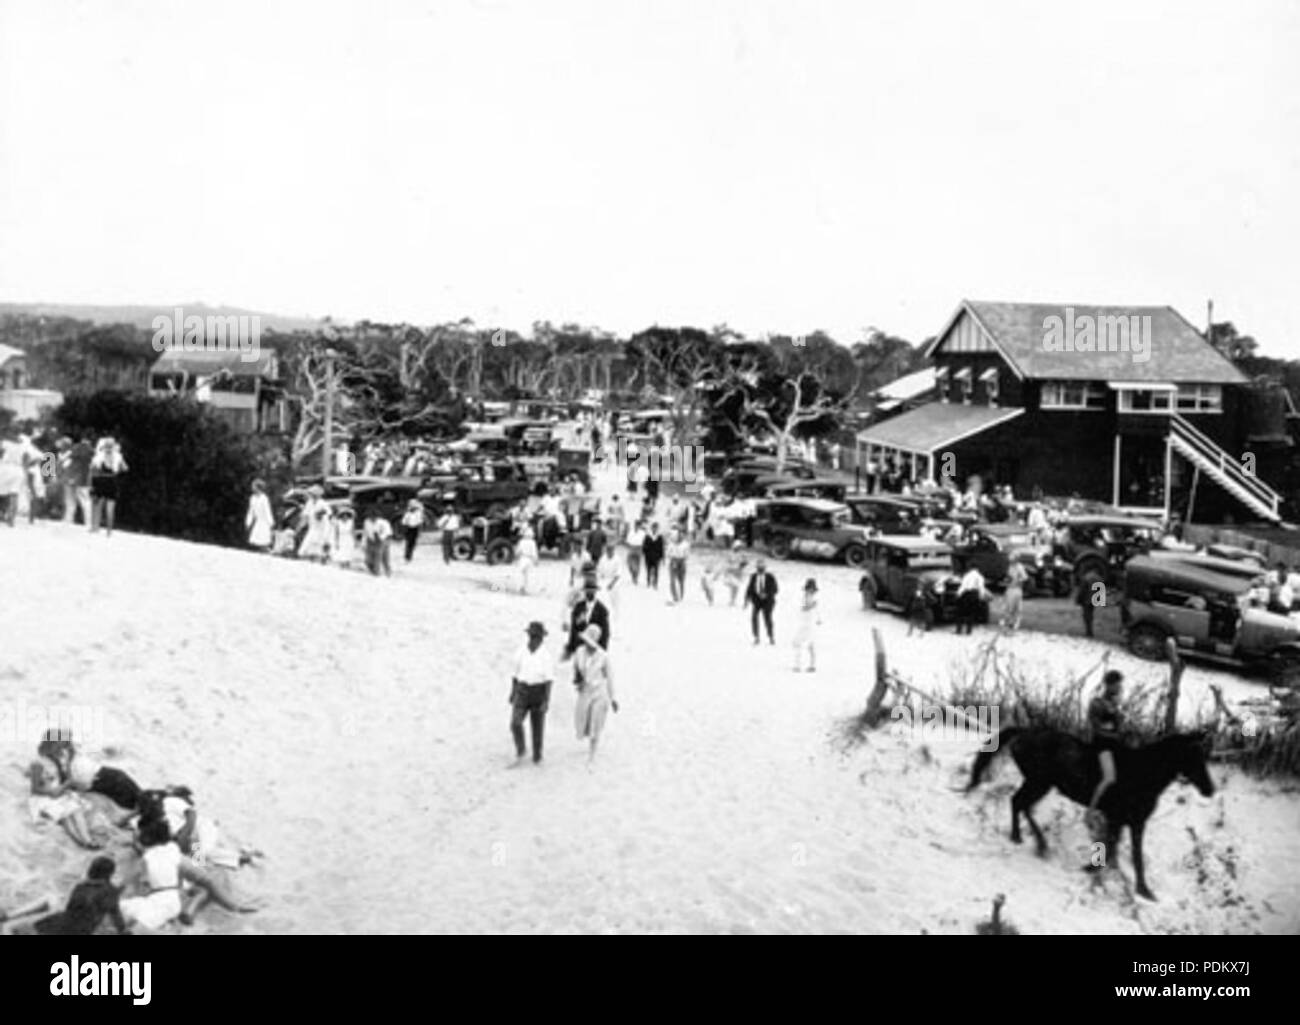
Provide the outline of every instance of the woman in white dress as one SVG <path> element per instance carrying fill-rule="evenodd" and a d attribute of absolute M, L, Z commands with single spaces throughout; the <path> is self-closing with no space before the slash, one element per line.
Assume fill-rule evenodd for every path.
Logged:
<path fill-rule="evenodd" d="M 520 574 L 520 594 L 527 595 L 528 593 L 531 575 L 539 560 L 539 552 L 533 529 L 527 525 L 521 529 L 520 539 L 516 547 L 516 557 Z"/>
<path fill-rule="evenodd" d="M 619 707 L 614 694 L 611 665 L 608 653 L 600 645 L 602 630 L 598 624 L 590 624 L 582 634 L 582 644 L 574 657 L 579 694 L 575 710 L 575 725 L 578 740 L 589 740 L 588 766 L 592 764 L 596 755 L 600 735 L 610 708 L 617 712 Z"/>
<path fill-rule="evenodd" d="M 816 581 L 810 578 L 806 581 L 798 614 L 799 618 L 794 643 L 794 672 L 803 672 L 801 657 L 806 649 L 808 661 L 807 672 L 815 672 L 815 644 L 817 628 L 820 624 Z"/>
<path fill-rule="evenodd" d="M 333 563 L 344 569 L 350 568 L 355 555 L 356 544 L 355 537 L 355 517 L 351 508 L 343 507 L 334 519 L 329 557 Z"/>
<path fill-rule="evenodd" d="M 252 481 L 252 489 L 245 521 L 250 546 L 264 552 L 269 551 L 273 540 L 273 517 L 269 499 L 265 492 L 265 483 L 260 479 Z"/>
<path fill-rule="evenodd" d="M 298 558 L 325 561 L 332 525 L 330 508 L 323 498 L 324 492 L 320 486 L 313 486 L 309 491 L 309 497 L 303 508 L 303 515 L 306 525 L 306 531 L 299 546 Z"/>

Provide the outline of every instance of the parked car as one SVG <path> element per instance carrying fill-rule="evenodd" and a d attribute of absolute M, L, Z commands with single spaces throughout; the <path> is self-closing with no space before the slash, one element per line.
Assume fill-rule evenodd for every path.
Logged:
<path fill-rule="evenodd" d="M 1258 572 L 1264 572 L 1267 568 L 1266 558 L 1260 553 L 1247 548 L 1229 544 L 1212 544 L 1206 547 L 1206 554 L 1211 556 L 1245 564 L 1255 566 Z"/>
<path fill-rule="evenodd" d="M 878 536 L 869 541 L 865 572 L 860 585 L 865 606 L 871 608 L 882 602 L 914 615 L 920 609 L 927 624 L 955 621 L 959 581 L 953 561 L 953 550 L 943 543 L 913 536 Z M 984 609 L 985 622 L 987 618 L 987 604 Z"/>
<path fill-rule="evenodd" d="M 775 465 L 745 463 L 734 467 L 725 474 L 720 482 L 722 493 L 735 497 L 760 497 L 766 487 L 783 482 L 792 478 L 808 479 L 816 476 L 815 471 L 810 467 L 797 464 L 788 464 L 780 474 L 775 469 Z"/>
<path fill-rule="evenodd" d="M 1157 545 L 1163 532 L 1160 524 L 1154 521 L 1121 516 L 1099 515 L 1070 516 L 1060 531 L 1054 546 L 1055 555 L 1070 565 L 1076 579 L 1092 573 L 1112 585 L 1121 581 L 1126 564 L 1132 557 L 1147 553 Z"/>
<path fill-rule="evenodd" d="M 763 497 L 771 499 L 779 499 L 799 497 L 819 498 L 839 503 L 843 503 L 847 493 L 847 485 L 841 481 L 822 477 L 796 478 L 783 478 L 780 482 L 768 485 L 765 490 Z"/>
<path fill-rule="evenodd" d="M 862 495 L 848 495 L 844 500 L 850 511 L 853 522 L 881 534 L 892 535 L 910 535 L 919 534 L 924 516 L 917 504 L 895 495 L 880 494 Z"/>
<path fill-rule="evenodd" d="M 1300 683 L 1300 621 L 1249 604 L 1250 579 L 1218 572 L 1204 566 L 1141 555 L 1129 561 L 1121 613 L 1130 649 L 1140 657 L 1155 660 L 1164 658 L 1167 638 L 1174 638 L 1179 650 L 1234 667 L 1247 667 L 1270 674 L 1280 686 L 1293 687 Z"/>
<path fill-rule="evenodd" d="M 842 504 L 819 499 L 805 498 L 763 500 L 757 504 L 754 526 L 754 540 L 767 548 L 774 557 L 783 559 L 794 556 L 819 559 L 842 560 L 850 567 L 861 567 L 866 561 L 868 534 L 863 528 L 852 524 L 848 508 Z"/>
<path fill-rule="evenodd" d="M 1157 548 L 1148 553 L 1154 559 L 1174 562 L 1201 567 L 1210 571 L 1253 581 L 1267 572 L 1261 564 L 1251 561 L 1217 557 L 1206 552 L 1191 550 L 1163 549 Z"/>
<path fill-rule="evenodd" d="M 990 588 L 1001 591 L 1005 588 L 1012 561 L 1019 562 L 1027 571 L 1029 579 L 1024 591 L 1027 596 L 1037 594 L 1063 596 L 1070 592 L 1072 581 L 1072 567 L 1055 555 L 1051 544 L 1035 544 L 1031 533 L 1024 525 L 1004 523 L 1000 524 L 974 524 L 966 528 L 964 542 L 953 547 L 953 562 L 957 571 L 964 574 L 972 565 L 981 572 Z"/>

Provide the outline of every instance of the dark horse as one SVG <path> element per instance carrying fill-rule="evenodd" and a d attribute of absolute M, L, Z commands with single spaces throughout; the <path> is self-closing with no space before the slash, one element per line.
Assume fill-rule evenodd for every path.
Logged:
<path fill-rule="evenodd" d="M 1206 737 L 1201 734 L 1175 734 L 1142 746 L 1115 750 L 1116 779 L 1103 796 L 1099 808 L 1107 819 L 1104 834 L 1106 855 L 1111 856 L 1124 826 L 1130 829 L 1137 894 L 1155 900 L 1145 881 L 1142 847 L 1144 827 L 1165 788 L 1178 777 L 1186 778 L 1207 798 L 1216 791 L 1206 767 Z M 1012 842 L 1021 843 L 1020 816 L 1023 812 L 1035 835 L 1039 856 L 1047 851 L 1046 841 L 1030 809 L 1054 787 L 1073 801 L 1087 807 L 1100 779 L 1098 756 L 1089 745 L 1070 735 L 1048 727 L 1009 728 L 1000 732 L 996 749 L 978 753 L 966 792 L 977 786 L 992 760 L 1008 748 L 1025 781 L 1012 797 Z"/>

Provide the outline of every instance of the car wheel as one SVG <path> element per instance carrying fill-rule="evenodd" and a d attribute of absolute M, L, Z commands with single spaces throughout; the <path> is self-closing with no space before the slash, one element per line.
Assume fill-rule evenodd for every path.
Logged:
<path fill-rule="evenodd" d="M 768 539 L 768 545 L 769 551 L 773 557 L 781 559 L 786 559 L 790 557 L 792 548 L 790 537 L 783 535 L 776 535 Z"/>
<path fill-rule="evenodd" d="M 1131 630 L 1129 638 L 1129 646 L 1132 653 L 1143 659 L 1151 661 L 1163 661 L 1166 657 L 1166 633 L 1156 626 L 1149 624 L 1140 624 Z"/>
<path fill-rule="evenodd" d="M 851 544 L 844 550 L 844 557 L 846 565 L 851 568 L 857 569 L 862 567 L 866 563 L 867 557 L 867 550 L 864 546 L 856 544 Z"/>
<path fill-rule="evenodd" d="M 461 538 L 454 541 L 452 547 L 452 553 L 454 559 L 468 561 L 475 559 L 476 547 L 473 541 L 466 538 Z"/>
<path fill-rule="evenodd" d="M 1273 679 L 1275 686 L 1289 690 L 1300 688 L 1300 656 L 1293 654 L 1279 656 L 1274 666 Z"/>
<path fill-rule="evenodd" d="M 488 545 L 485 554 L 487 564 L 495 566 L 507 564 L 513 561 L 514 555 L 514 547 L 510 541 L 503 539 L 499 539 Z"/>

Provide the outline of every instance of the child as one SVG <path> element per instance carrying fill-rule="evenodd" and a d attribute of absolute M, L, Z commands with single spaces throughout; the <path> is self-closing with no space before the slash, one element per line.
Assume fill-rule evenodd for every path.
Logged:
<path fill-rule="evenodd" d="M 350 569 L 355 553 L 354 514 L 351 508 L 345 507 L 339 511 L 335 520 L 332 542 L 330 549 L 330 559 L 337 565 L 344 569 Z"/>
<path fill-rule="evenodd" d="M 520 539 L 516 547 L 516 556 L 520 571 L 520 594 L 528 595 L 529 584 L 532 571 L 539 561 L 539 552 L 533 529 L 525 525 L 522 530 Z"/>
<path fill-rule="evenodd" d="M 806 581 L 799 611 L 799 622 L 794 641 L 794 672 L 802 672 L 801 659 L 802 652 L 806 649 L 808 657 L 808 672 L 815 672 L 815 647 L 816 627 L 820 625 L 816 581 L 811 578 Z"/>

